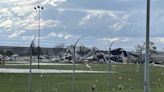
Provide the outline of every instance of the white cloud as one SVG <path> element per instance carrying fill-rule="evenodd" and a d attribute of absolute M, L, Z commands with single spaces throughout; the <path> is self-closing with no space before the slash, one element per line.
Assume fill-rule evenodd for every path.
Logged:
<path fill-rule="evenodd" d="M 57 38 L 71 39 L 76 38 L 80 38 L 78 36 L 74 36 L 70 34 L 66 33 L 58 33 L 52 32 L 50 33 L 46 36 L 42 37 L 43 39 L 47 39 L 52 37 Z"/>
<path fill-rule="evenodd" d="M 128 24 L 128 18 L 131 16 L 129 15 L 125 15 L 121 17 L 120 20 L 116 21 L 116 23 L 115 23 L 108 28 L 110 28 L 116 30 L 114 31 L 120 30 Z"/>
<path fill-rule="evenodd" d="M 41 39 L 46 39 L 53 38 L 57 38 L 68 39 L 72 39 L 76 38 L 76 39 L 80 37 L 76 36 L 66 33 L 60 33 L 50 32 L 49 34 L 41 37 Z M 30 40 L 34 38 L 34 35 L 30 36 L 21 35 L 26 32 L 23 30 L 22 31 L 18 31 L 8 36 L 10 38 L 22 38 L 24 40 L 29 40 L 30 38 Z"/>
<path fill-rule="evenodd" d="M 34 6 L 36 6 L 38 2 L 43 3 L 41 2 L 45 2 L 45 0 L 40 1 L 38 0 L 20 0 L 22 1 L 18 0 L 4 0 L 0 2 L 0 22 L 1 20 L 0 24 L 0 28 L 9 29 L 9 28 L 12 29 L 14 25 L 17 26 L 21 27 L 22 25 L 27 25 L 28 26 L 35 25 L 38 20 L 37 18 L 38 14 L 34 9 Z M 59 25 L 59 21 L 50 19 L 41 19 L 41 23 L 43 25 L 41 25 L 42 27 L 57 26 L 58 23 Z M 66 0 L 47 0 L 47 3 L 51 2 L 56 3 L 56 5 L 60 4 L 62 2 L 66 2 Z M 33 26 L 29 29 L 33 29 Z M 23 24 L 21 25 L 19 24 Z M 25 26 L 22 27 L 23 28 Z"/>
<path fill-rule="evenodd" d="M 57 8 L 57 10 L 61 12 L 66 11 L 71 11 L 82 12 L 86 13 L 86 15 L 80 19 L 79 23 L 78 24 L 82 26 L 83 25 L 87 24 L 88 22 L 89 26 L 91 24 L 100 23 L 100 25 L 104 25 L 101 23 L 108 23 L 109 28 L 111 28 L 115 30 L 119 30 L 126 26 L 127 24 L 127 20 L 128 20 L 130 16 L 127 12 L 119 11 L 102 10 L 100 9 L 91 9 L 75 8 L 77 9 L 73 8 Z"/>
<path fill-rule="evenodd" d="M 120 30 L 127 25 L 127 22 L 130 16 L 128 13 L 120 11 L 116 11 L 100 10 L 84 10 L 82 11 L 87 13 L 87 15 L 82 18 L 79 23 L 79 25 L 82 25 L 80 26 L 87 24 L 87 23 L 92 24 L 101 22 L 99 23 L 101 24 L 96 24 L 99 25 L 103 25 L 103 23 L 110 28 L 117 31 L 118 30 Z"/>
<path fill-rule="evenodd" d="M 22 36 L 21 38 L 24 40 L 33 40 L 35 36 L 33 35 L 31 36 Z"/>
<path fill-rule="evenodd" d="M 155 37 L 157 38 L 152 38 L 153 42 L 164 43 L 164 37 Z"/>
<path fill-rule="evenodd" d="M 56 7 L 57 6 L 62 4 L 66 2 L 66 0 L 45 0 L 41 3 L 44 5 L 49 4 Z"/>
<path fill-rule="evenodd" d="M 8 37 L 11 38 L 17 38 L 21 36 L 22 37 L 27 38 L 23 36 L 27 35 L 24 33 L 27 32 L 29 30 L 38 29 L 38 13 L 34 10 L 34 6 L 36 6 L 39 0 L 7 0 L 2 0 L 0 3 L 0 29 L 3 29 L 5 31 L 11 31 L 9 32 L 8 33 Z M 48 19 L 42 19 L 42 17 L 41 16 L 41 20 L 40 24 L 41 28 L 57 27 L 62 23 L 58 20 Z M 51 0 L 57 3 L 58 1 L 61 2 L 61 0 Z M 44 1 L 39 1 L 42 2 Z M 23 34 L 25 35 L 22 35 Z"/>
<path fill-rule="evenodd" d="M 39 3 L 43 5 L 50 5 L 57 6 L 62 4 L 66 2 L 66 0 L 4 0 L 0 2 L 2 4 L 3 4 L 11 6 L 31 6 L 32 7 L 39 4 Z"/>
<path fill-rule="evenodd" d="M 115 42 L 128 42 L 130 40 L 126 37 L 106 37 L 98 39 L 102 41 L 105 43 L 110 43 L 114 41 Z"/>
<path fill-rule="evenodd" d="M 61 22 L 57 20 L 53 20 L 49 19 L 47 20 L 41 19 L 40 24 L 41 29 L 42 28 L 51 27 L 55 27 L 59 25 L 60 25 Z M 24 25 L 24 28 L 27 29 L 38 29 L 38 24 L 39 26 L 38 21 L 39 20 L 33 20 L 29 21 L 24 21 L 24 24 L 22 26 Z"/>
<path fill-rule="evenodd" d="M 36 19 L 33 17 L 37 14 L 32 13 L 32 14 L 28 16 L 25 18 L 18 17 L 12 18 L 14 17 L 8 17 L 10 18 L 7 17 L 3 19 L 0 19 L 0 28 L 6 29 L 6 31 L 11 30 L 9 31 L 14 31 L 22 29 L 26 30 L 29 29 L 38 29 L 38 23 L 39 23 L 37 19 Z M 61 22 L 59 20 L 45 19 L 41 19 L 40 24 L 41 28 L 54 27 L 58 26 L 58 24 L 59 26 Z"/>
<path fill-rule="evenodd" d="M 8 11 L 10 10 L 8 8 L 4 8 L 0 7 L 0 15 L 1 13 L 0 18 L 2 18 L 12 16 L 12 13 Z"/>
<path fill-rule="evenodd" d="M 82 10 L 84 11 L 88 14 L 87 15 L 83 17 L 80 21 L 79 25 L 81 25 L 85 24 L 85 23 L 90 21 L 90 20 L 95 18 L 100 19 L 106 16 L 110 16 L 110 18 L 118 20 L 119 19 L 119 15 L 118 17 L 117 12 L 104 10 L 100 10 L 96 9 L 98 10 L 94 9 L 96 10 Z"/>
<path fill-rule="evenodd" d="M 24 31 L 26 30 L 20 30 L 22 31 L 18 31 L 8 36 L 10 38 L 15 38 L 20 37 L 21 34 L 26 32 Z"/>
<path fill-rule="evenodd" d="M 71 35 L 67 35 L 63 38 L 66 39 L 75 38 Z"/>
<path fill-rule="evenodd" d="M 109 27 L 117 31 L 118 30 L 122 29 L 127 23 L 126 21 L 120 21 L 116 23 Z"/>
<path fill-rule="evenodd" d="M 111 11 L 103 10 L 86 10 L 86 12 L 87 12 L 93 16 L 100 18 L 107 15 L 110 16 L 111 16 L 115 19 L 118 19 L 118 17 L 115 12 Z"/>
<path fill-rule="evenodd" d="M 13 24 L 12 20 L 8 19 L 6 20 L 1 20 L 0 23 L 0 28 L 3 28 L 8 29 L 12 27 L 12 22 Z"/>

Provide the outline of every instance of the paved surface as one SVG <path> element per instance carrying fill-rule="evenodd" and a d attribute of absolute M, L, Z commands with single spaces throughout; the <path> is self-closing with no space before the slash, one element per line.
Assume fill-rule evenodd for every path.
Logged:
<path fill-rule="evenodd" d="M 153 66 L 162 67 L 164 67 L 164 65 L 154 64 L 153 65 Z"/>
<path fill-rule="evenodd" d="M 49 69 L 32 69 L 32 73 L 73 73 L 73 71 L 71 70 L 63 70 Z M 29 69 L 22 69 L 8 68 L 0 68 L 0 73 L 29 73 Z M 108 71 L 89 71 L 79 70 L 74 71 L 77 73 L 108 73 Z M 112 73 L 114 73 L 113 71 Z"/>
<path fill-rule="evenodd" d="M 39 63 L 39 65 L 73 65 L 71 64 L 59 63 Z M 17 63 L 7 64 L 7 63 L 4 65 L 13 65 L 11 66 L 16 65 L 29 65 L 29 63 Z M 32 65 L 38 65 L 38 63 L 32 63 Z M 76 65 L 78 65 L 77 63 Z"/>

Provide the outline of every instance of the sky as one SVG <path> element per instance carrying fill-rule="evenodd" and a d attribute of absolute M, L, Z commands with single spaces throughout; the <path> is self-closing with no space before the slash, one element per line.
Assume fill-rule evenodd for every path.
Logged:
<path fill-rule="evenodd" d="M 134 50 L 137 44 L 141 44 L 145 42 L 146 20 L 146 0 L 1 0 L 0 3 L 0 46 L 29 46 L 33 38 L 38 35 L 39 23 L 39 9 L 35 10 L 34 7 L 41 6 L 45 7 L 43 10 L 40 10 L 40 38 L 41 44 L 40 42 L 41 47 L 53 47 L 64 42 L 65 46 L 74 44 L 80 38 L 78 45 L 82 45 L 90 47 L 96 47 L 100 49 L 108 49 L 111 42 L 114 41 L 112 48 L 116 48 L 121 47 L 128 50 Z M 158 50 L 163 50 L 164 42 L 164 25 L 163 27 L 164 21 L 164 0 L 151 0 L 151 22 L 150 35 L 151 39 L 155 44 Z M 37 38 L 35 43 L 37 46 Z"/>

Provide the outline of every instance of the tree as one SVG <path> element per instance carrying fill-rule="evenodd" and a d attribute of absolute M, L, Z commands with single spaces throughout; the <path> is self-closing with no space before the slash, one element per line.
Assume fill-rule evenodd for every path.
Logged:
<path fill-rule="evenodd" d="M 7 56 L 10 56 L 14 54 L 14 52 L 10 50 L 7 50 L 6 53 Z"/>
<path fill-rule="evenodd" d="M 144 49 L 144 44 L 137 44 L 139 45 L 135 46 L 135 50 L 136 52 L 141 53 L 143 52 L 145 48 Z"/>
<path fill-rule="evenodd" d="M 56 47 L 55 45 L 53 49 L 54 55 L 61 57 L 62 57 L 63 54 L 65 50 L 64 47 L 64 43 L 60 43 L 56 45 Z"/>
<path fill-rule="evenodd" d="M 13 48 L 14 50 L 14 54 L 18 54 L 21 55 L 24 50 L 23 47 L 15 47 Z"/>
<path fill-rule="evenodd" d="M 136 52 L 140 53 L 139 54 L 139 61 L 143 61 L 144 60 L 143 57 L 143 53 L 146 53 L 144 52 L 145 50 L 145 44 L 147 43 L 142 43 L 144 44 L 139 44 L 136 46 L 135 47 Z M 156 47 L 154 42 L 149 42 L 149 43 L 150 57 L 153 62 L 154 60 L 152 57 L 152 55 L 157 53 L 156 49 L 158 48 Z"/>
<path fill-rule="evenodd" d="M 64 48 L 65 44 L 64 46 L 64 43 L 60 43 L 56 45 L 55 48 Z"/>
<path fill-rule="evenodd" d="M 154 42 L 150 42 L 149 44 L 150 48 L 150 54 L 156 54 L 157 53 L 156 49 L 157 51 L 157 47 L 156 47 Z"/>
<path fill-rule="evenodd" d="M 157 53 L 156 49 L 157 49 L 154 42 L 149 42 L 150 55 L 151 54 L 156 54 Z M 141 53 L 145 51 L 145 43 L 141 44 L 139 44 L 136 46 L 135 47 L 136 52 L 137 52 Z"/>
<path fill-rule="evenodd" d="M 5 53 L 5 51 L 4 50 L 0 50 L 0 54 L 4 55 Z"/>
<path fill-rule="evenodd" d="M 86 55 L 90 50 L 90 49 L 84 46 L 80 46 L 76 48 L 78 49 L 76 50 L 79 55 L 82 56 Z"/>
<path fill-rule="evenodd" d="M 11 50 L 0 50 L 0 54 L 2 54 L 4 56 L 10 56 L 14 54 L 15 53 Z"/>

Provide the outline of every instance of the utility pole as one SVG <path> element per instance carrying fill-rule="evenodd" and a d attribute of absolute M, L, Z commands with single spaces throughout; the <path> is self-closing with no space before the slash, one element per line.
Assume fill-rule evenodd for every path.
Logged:
<path fill-rule="evenodd" d="M 145 58 L 144 73 L 144 92 L 150 92 L 149 83 L 149 49 L 150 35 L 150 0 L 147 0 L 147 6 L 146 21 L 146 49 Z"/>
<path fill-rule="evenodd" d="M 73 58 L 73 77 L 72 88 L 72 92 L 75 92 L 75 69 L 76 57 L 76 46 L 80 39 L 78 39 L 74 45 L 73 47 L 74 51 Z"/>
<path fill-rule="evenodd" d="M 113 73 L 111 73 L 112 69 L 111 58 L 111 48 L 114 42 L 115 41 L 112 41 L 109 47 L 109 56 L 108 69 L 108 86 L 109 92 L 112 90 L 112 86 L 111 88 L 112 84 L 112 78 L 111 74 Z"/>
<path fill-rule="evenodd" d="M 41 22 L 40 18 L 41 14 L 41 10 L 45 9 L 42 7 L 44 6 L 38 6 L 33 8 L 37 11 L 38 11 L 38 68 L 39 70 L 40 57 L 41 48 L 40 47 L 40 28 L 41 30 L 40 26 L 40 22 Z"/>

